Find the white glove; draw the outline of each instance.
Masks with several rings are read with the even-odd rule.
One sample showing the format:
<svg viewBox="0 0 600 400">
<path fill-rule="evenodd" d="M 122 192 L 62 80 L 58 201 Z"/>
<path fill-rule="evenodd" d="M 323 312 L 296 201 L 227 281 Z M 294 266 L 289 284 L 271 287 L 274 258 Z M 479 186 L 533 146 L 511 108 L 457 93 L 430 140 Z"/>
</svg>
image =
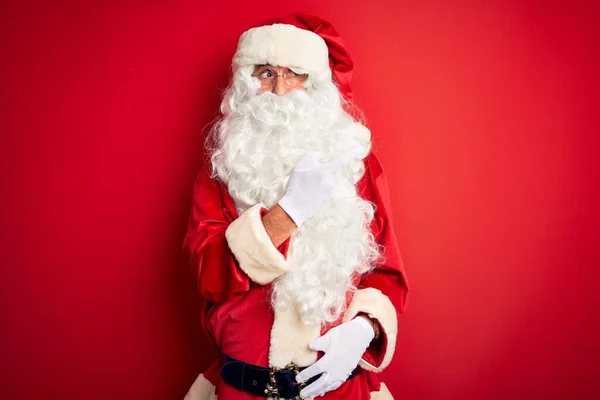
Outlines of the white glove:
<svg viewBox="0 0 600 400">
<path fill-rule="evenodd" d="M 332 198 L 332 194 L 335 183 L 335 172 L 352 161 L 359 159 L 364 150 L 357 147 L 343 154 L 337 159 L 328 163 L 321 163 L 319 160 L 319 155 L 315 153 L 306 153 L 298 163 L 291 177 L 287 191 L 278 203 L 283 209 L 292 219 L 299 228 L 306 219 L 316 214 L 324 208 Z"/>
<path fill-rule="evenodd" d="M 301 398 L 316 397 L 336 389 L 346 381 L 358 364 L 365 351 L 374 337 L 373 327 L 362 317 L 357 317 L 352 320 L 331 329 L 324 335 L 312 342 L 309 347 L 313 350 L 319 350 L 325 352 L 324 356 L 315 363 L 299 373 L 296 378 L 297 383 L 305 381 L 321 373 L 323 374 L 318 380 L 301 390 L 300 394 Z"/>
</svg>

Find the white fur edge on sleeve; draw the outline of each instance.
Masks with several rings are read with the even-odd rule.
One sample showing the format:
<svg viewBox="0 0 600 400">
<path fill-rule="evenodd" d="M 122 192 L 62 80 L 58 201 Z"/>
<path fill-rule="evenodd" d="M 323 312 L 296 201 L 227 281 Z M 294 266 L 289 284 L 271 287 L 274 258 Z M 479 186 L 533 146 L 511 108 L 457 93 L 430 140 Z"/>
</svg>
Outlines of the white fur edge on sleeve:
<svg viewBox="0 0 600 400">
<path fill-rule="evenodd" d="M 377 320 L 387 338 L 387 346 L 383 361 L 380 366 L 375 366 L 362 359 L 359 361 L 359 365 L 364 369 L 375 372 L 380 372 L 388 366 L 392 359 L 394 353 L 398 328 L 397 323 L 397 316 L 395 308 L 389 298 L 379 290 L 374 288 L 364 288 L 356 291 L 348 309 L 345 314 L 344 321 L 348 321 L 354 318 L 359 313 L 366 313 L 369 317 Z"/>
<path fill-rule="evenodd" d="M 205 378 L 203 374 L 200 374 L 194 382 L 188 392 L 184 398 L 184 400 L 217 400 L 217 396 L 215 393 L 215 386 L 209 381 Z"/>
<path fill-rule="evenodd" d="M 241 269 L 249 276 L 252 281 L 262 285 L 268 284 L 285 273 L 288 267 L 287 263 L 284 257 L 274 245 L 264 227 L 261 216 L 261 209 L 265 206 L 262 204 L 257 204 L 244 212 L 234 221 L 230 224 L 226 231 L 226 238 L 229 246 L 232 252 L 238 261 Z"/>
</svg>

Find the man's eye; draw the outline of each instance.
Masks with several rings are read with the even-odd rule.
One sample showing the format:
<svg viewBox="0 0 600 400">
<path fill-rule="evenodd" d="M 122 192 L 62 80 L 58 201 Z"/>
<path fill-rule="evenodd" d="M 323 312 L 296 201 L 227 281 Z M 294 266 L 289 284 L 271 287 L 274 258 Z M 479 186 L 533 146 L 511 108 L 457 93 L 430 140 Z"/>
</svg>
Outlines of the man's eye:
<svg viewBox="0 0 600 400">
<path fill-rule="evenodd" d="M 272 72 L 268 70 L 263 72 L 260 75 L 261 78 L 266 78 L 264 79 L 270 78 L 274 76 Z"/>
<path fill-rule="evenodd" d="M 291 76 L 289 77 L 295 77 L 300 75 L 293 71 L 290 71 L 289 75 Z"/>
</svg>

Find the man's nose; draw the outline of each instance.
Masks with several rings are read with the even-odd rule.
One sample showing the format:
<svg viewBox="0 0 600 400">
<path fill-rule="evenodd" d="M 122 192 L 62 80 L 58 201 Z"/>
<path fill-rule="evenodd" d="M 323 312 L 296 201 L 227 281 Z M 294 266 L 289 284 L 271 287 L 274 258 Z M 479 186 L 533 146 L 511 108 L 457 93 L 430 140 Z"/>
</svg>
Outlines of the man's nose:
<svg viewBox="0 0 600 400">
<path fill-rule="evenodd" d="M 277 95 L 282 96 L 288 93 L 291 89 L 291 88 L 286 82 L 284 76 L 280 75 L 278 75 L 277 77 L 276 75 L 275 86 L 273 90 L 273 93 Z"/>
</svg>

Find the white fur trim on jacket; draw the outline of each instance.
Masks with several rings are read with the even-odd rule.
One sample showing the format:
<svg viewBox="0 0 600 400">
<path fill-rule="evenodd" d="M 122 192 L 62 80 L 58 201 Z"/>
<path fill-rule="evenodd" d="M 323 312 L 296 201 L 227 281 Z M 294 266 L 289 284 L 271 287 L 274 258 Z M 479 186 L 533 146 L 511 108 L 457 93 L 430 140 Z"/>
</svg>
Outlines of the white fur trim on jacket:
<svg viewBox="0 0 600 400">
<path fill-rule="evenodd" d="M 205 378 L 203 374 L 200 374 L 192 385 L 185 397 L 184 400 L 216 400 L 217 396 L 215 393 L 215 386 L 209 381 Z"/>
<path fill-rule="evenodd" d="M 306 325 L 301 320 L 298 311 L 293 306 L 285 310 L 275 310 L 274 320 L 271 331 L 270 347 L 269 352 L 269 366 L 284 367 L 289 363 L 293 361 L 300 366 L 307 366 L 313 364 L 317 359 L 317 352 L 310 349 L 309 344 L 320 336 L 320 326 L 316 325 Z"/>
<path fill-rule="evenodd" d="M 229 246 L 232 252 L 238 261 L 241 269 L 249 276 L 252 281 L 262 285 L 268 284 L 285 273 L 288 268 L 287 263 L 284 257 L 274 245 L 264 227 L 261 216 L 261 209 L 265 206 L 261 204 L 257 204 L 244 212 L 234 221 L 229 226 L 226 231 L 226 238 Z"/>
<path fill-rule="evenodd" d="M 362 359 L 359 361 L 359 365 L 364 369 L 375 372 L 380 372 L 388 366 L 392 359 L 394 353 L 398 328 L 397 323 L 397 314 L 395 308 L 389 298 L 379 290 L 374 288 L 364 288 L 366 289 L 357 290 L 344 316 L 344 321 L 350 320 L 360 313 L 366 313 L 369 317 L 377 320 L 387 339 L 387 347 L 383 360 L 379 366 L 375 366 Z"/>
<path fill-rule="evenodd" d="M 393 397 L 391 393 L 387 387 L 384 383 L 381 383 L 381 386 L 379 391 L 370 393 L 370 399 L 373 400 L 393 400 Z"/>
<path fill-rule="evenodd" d="M 331 71 L 329 67 L 328 49 L 324 40 L 316 33 L 286 24 L 274 24 L 250 29 L 242 34 L 238 43 L 238 47 L 233 59 L 234 70 L 244 66 L 267 64 L 275 66 L 296 67 L 310 74 L 315 74 L 331 80 Z"/>
</svg>

